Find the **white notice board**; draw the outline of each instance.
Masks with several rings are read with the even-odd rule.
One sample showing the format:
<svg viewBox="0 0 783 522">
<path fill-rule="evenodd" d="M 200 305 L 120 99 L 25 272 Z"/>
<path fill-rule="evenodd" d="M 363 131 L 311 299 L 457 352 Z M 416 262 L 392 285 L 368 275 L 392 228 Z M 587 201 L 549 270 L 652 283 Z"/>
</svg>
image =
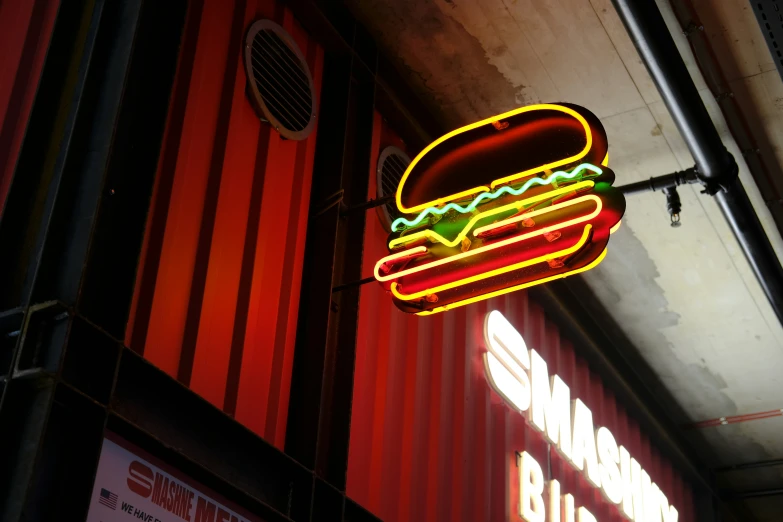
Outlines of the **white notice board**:
<svg viewBox="0 0 783 522">
<path fill-rule="evenodd" d="M 87 518 L 88 522 L 262 522 L 260 518 L 254 516 L 183 474 L 152 457 L 119 437 L 110 435 L 104 439 Z"/>
</svg>

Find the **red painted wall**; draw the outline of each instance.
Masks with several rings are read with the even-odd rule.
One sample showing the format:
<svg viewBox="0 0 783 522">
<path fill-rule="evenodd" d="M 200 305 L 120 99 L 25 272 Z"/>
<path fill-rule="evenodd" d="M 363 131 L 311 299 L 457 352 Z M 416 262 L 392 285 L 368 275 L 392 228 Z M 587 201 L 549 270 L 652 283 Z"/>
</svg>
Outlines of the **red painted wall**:
<svg viewBox="0 0 783 522">
<path fill-rule="evenodd" d="M 362 286 L 351 431 L 347 494 L 385 521 L 496 521 L 521 520 L 517 515 L 515 452 L 529 451 L 545 470 L 547 446 L 542 436 L 529 427 L 521 415 L 510 410 L 486 382 L 482 358 L 484 316 L 489 310 L 498 309 L 517 327 L 530 347 L 535 348 L 548 363 L 550 375 L 557 373 L 571 389 L 572 398 L 581 398 L 593 412 L 595 425 L 608 427 L 652 477 L 679 512 L 681 522 L 694 521 L 692 494 L 688 486 L 658 453 L 591 370 L 525 292 L 518 292 L 430 317 L 421 318 L 399 312 L 378 284 Z M 574 494 L 577 506 L 584 505 L 602 522 L 623 521 L 616 508 L 603 500 L 599 491 L 591 486 L 552 450 L 553 476 L 561 482 L 561 492 Z M 387 234 L 372 215 L 366 229 L 363 276 L 370 276 L 375 262 L 387 253 L 385 245 Z M 392 133 L 376 113 L 373 162 L 385 145 L 396 144 Z M 371 166 L 369 197 L 375 196 L 375 165 Z"/>
<path fill-rule="evenodd" d="M 20 150 L 51 37 L 60 0 L 9 0 L 0 2 L 0 215 L 4 206 Z"/>
<path fill-rule="evenodd" d="M 316 134 L 303 141 L 287 141 L 260 121 L 245 95 L 246 77 L 241 57 L 245 33 L 252 22 L 263 17 L 275 20 L 291 33 L 309 62 L 317 92 L 320 88 L 323 50 L 308 37 L 281 2 L 273 0 L 194 0 L 190 5 L 147 228 L 126 342 L 144 357 L 281 449 L 284 443 L 301 274 Z"/>
</svg>

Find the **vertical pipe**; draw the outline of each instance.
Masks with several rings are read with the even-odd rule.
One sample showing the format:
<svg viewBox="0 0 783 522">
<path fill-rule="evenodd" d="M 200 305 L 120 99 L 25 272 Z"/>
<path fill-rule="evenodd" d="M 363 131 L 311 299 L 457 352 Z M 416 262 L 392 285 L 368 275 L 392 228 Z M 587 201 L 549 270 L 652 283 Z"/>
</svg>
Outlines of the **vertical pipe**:
<svg viewBox="0 0 783 522">
<path fill-rule="evenodd" d="M 758 280 L 779 320 L 783 323 L 783 270 L 755 212 L 749 199 L 739 179 L 735 178 L 728 182 L 726 190 L 719 192 L 715 195 L 719 205 Z"/>
<path fill-rule="evenodd" d="M 725 148 L 693 82 L 655 2 L 644 0 L 613 0 L 614 5 L 661 95 L 676 125 L 698 166 L 700 177 L 708 182 L 725 179 L 736 173 L 737 166 L 729 152 Z"/>
</svg>

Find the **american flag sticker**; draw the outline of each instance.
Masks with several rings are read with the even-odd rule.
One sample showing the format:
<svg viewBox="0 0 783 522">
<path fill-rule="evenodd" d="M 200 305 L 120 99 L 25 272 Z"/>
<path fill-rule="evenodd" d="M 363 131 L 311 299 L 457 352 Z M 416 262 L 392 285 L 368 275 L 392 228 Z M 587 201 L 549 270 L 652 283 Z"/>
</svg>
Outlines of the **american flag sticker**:
<svg viewBox="0 0 783 522">
<path fill-rule="evenodd" d="M 113 510 L 116 510 L 118 496 L 107 489 L 101 488 L 99 499 L 99 503 Z"/>
</svg>

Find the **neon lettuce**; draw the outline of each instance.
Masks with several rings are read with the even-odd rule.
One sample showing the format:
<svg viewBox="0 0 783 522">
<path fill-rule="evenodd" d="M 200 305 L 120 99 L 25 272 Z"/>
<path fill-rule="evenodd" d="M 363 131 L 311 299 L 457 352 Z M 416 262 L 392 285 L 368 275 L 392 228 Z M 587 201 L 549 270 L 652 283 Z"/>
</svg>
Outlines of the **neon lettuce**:
<svg viewBox="0 0 783 522">
<path fill-rule="evenodd" d="M 397 231 L 400 225 L 411 227 L 418 225 L 430 214 L 442 215 L 452 210 L 465 214 L 469 213 L 476 209 L 478 205 L 486 201 L 496 199 L 505 194 L 519 196 L 535 185 L 541 186 L 553 183 L 558 180 L 571 180 L 581 175 L 584 170 L 588 170 L 596 175 L 600 175 L 603 171 L 598 167 L 588 163 L 583 163 L 577 167 L 570 173 L 562 171 L 555 172 L 546 179 L 535 177 L 524 183 L 520 188 L 516 189 L 509 186 L 505 186 L 493 192 L 485 192 L 476 197 L 467 207 L 454 203 L 450 203 L 441 208 L 435 207 L 430 207 L 421 212 L 412 222 L 404 218 L 398 218 L 392 224 L 392 231 Z"/>
</svg>

